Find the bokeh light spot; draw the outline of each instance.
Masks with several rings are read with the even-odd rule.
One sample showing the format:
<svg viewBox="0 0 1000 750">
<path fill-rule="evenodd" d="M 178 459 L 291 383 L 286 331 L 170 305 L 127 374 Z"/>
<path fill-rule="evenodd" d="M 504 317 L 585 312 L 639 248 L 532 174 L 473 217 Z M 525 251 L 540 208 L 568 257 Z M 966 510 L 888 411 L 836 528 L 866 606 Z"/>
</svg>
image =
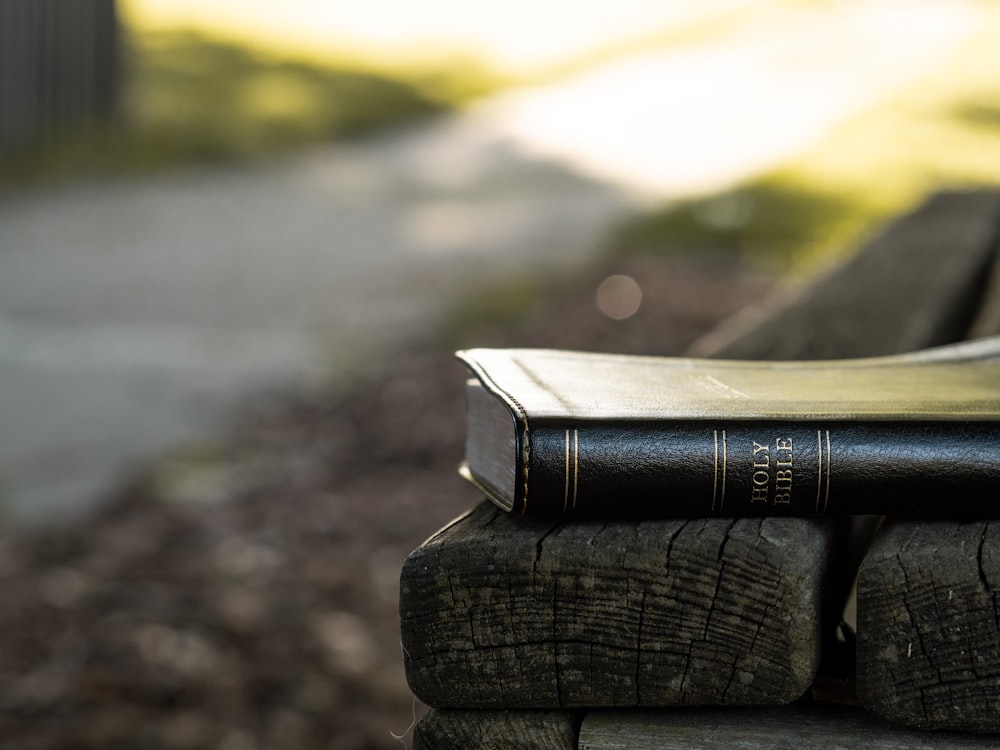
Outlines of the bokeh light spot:
<svg viewBox="0 0 1000 750">
<path fill-rule="evenodd" d="M 638 283 L 631 276 L 616 274 L 605 278 L 598 287 L 596 294 L 596 305 L 605 316 L 617 320 L 623 320 L 635 315 L 639 309 L 642 298 L 642 291 Z"/>
</svg>

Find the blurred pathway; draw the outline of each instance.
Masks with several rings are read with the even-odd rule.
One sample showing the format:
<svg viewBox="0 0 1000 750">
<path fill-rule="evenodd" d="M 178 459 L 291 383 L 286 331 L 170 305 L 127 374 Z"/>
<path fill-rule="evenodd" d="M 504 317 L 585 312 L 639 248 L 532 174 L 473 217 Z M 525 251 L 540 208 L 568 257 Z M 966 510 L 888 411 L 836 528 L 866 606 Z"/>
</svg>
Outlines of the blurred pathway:
<svg viewBox="0 0 1000 750">
<path fill-rule="evenodd" d="M 950 2 L 815 3 L 784 14 L 752 16 L 693 47 L 638 52 L 544 89 L 511 92 L 452 118 L 358 144 L 326 148 L 264 166 L 184 171 L 142 179 L 34 190 L 0 199 L 0 495 L 16 523 L 68 519 L 88 508 L 135 462 L 217 429 L 227 413 L 260 389 L 329 382 L 355 374 L 364 359 L 433 324 L 460 286 L 517 270 L 584 261 L 595 252 L 602 229 L 624 212 L 656 200 L 720 189 L 774 166 L 822 138 L 833 126 L 944 60 L 976 26 L 976 6 Z"/>
</svg>

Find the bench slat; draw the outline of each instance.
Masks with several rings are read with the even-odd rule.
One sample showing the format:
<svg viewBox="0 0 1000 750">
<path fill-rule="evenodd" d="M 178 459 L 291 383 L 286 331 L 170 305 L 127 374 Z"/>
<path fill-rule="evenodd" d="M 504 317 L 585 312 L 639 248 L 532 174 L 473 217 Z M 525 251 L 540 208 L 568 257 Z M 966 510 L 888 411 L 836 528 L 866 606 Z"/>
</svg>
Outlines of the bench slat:
<svg viewBox="0 0 1000 750">
<path fill-rule="evenodd" d="M 601 711 L 589 713 L 582 722 L 578 747 L 582 750 L 729 750 L 736 747 L 746 750 L 807 750 L 811 748 L 860 748 L 884 750 L 976 750 L 996 747 L 996 737 L 901 730 L 859 709 L 839 706 L 807 707 L 796 706 L 777 709 L 747 710 L 726 710 Z"/>
<path fill-rule="evenodd" d="M 472 750 L 476 748 L 488 748 L 495 750 L 576 750 L 580 717 L 570 712 L 561 711 L 470 711 L 439 709 L 429 713 L 422 719 L 414 737 L 413 750 Z"/>
</svg>

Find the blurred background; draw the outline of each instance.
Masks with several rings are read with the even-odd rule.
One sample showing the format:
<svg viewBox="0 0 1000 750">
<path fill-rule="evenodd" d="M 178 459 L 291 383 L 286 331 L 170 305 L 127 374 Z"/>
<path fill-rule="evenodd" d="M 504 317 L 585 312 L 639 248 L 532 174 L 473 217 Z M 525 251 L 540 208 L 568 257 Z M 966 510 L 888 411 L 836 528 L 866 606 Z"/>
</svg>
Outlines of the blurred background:
<svg viewBox="0 0 1000 750">
<path fill-rule="evenodd" d="M 0 741 L 16 747 L 225 747 L 395 747 L 416 713 L 403 678 L 395 608 L 398 568 L 411 548 L 478 498 L 453 476 L 462 445 L 461 378 L 449 353 L 466 345 L 532 345 L 680 354 L 716 325 L 788 294 L 936 189 L 1000 184 L 1000 7 L 984 0 L 760 0 L 460 3 L 454 0 L 339 2 L 312 0 L 0 0 L 0 512 L 5 527 L 0 569 L 6 595 L 0 607 Z"/>
</svg>

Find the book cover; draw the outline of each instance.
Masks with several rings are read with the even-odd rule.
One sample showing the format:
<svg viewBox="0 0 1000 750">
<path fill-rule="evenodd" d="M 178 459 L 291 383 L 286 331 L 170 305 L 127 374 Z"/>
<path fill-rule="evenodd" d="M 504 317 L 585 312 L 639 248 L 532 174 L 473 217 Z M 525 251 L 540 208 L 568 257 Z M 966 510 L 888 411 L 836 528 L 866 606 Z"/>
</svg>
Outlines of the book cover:
<svg viewBox="0 0 1000 750">
<path fill-rule="evenodd" d="M 475 376 L 467 385 L 468 413 L 466 455 L 460 472 L 503 509 L 531 513 L 660 517 L 838 513 L 992 516 L 1000 503 L 1000 336 L 902 355 L 826 361 L 768 362 L 615 355 L 540 349 L 469 349 L 457 354 Z"/>
</svg>

